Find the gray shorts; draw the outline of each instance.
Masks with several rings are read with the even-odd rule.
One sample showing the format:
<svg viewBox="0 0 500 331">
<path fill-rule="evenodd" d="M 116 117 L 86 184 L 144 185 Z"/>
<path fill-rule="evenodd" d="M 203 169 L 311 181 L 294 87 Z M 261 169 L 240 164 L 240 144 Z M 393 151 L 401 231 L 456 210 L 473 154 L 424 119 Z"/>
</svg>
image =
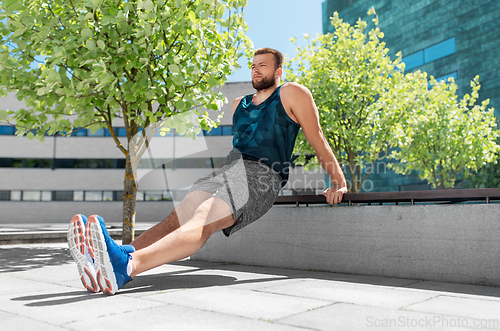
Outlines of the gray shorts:
<svg viewBox="0 0 500 331">
<path fill-rule="evenodd" d="M 213 193 L 213 196 L 217 197 L 225 201 L 229 206 L 233 216 L 236 221 L 232 226 L 222 230 L 225 235 L 228 236 L 258 219 L 262 216 L 271 208 L 279 193 L 282 179 L 279 173 L 266 164 L 256 161 L 244 159 L 238 159 L 224 165 L 207 176 L 200 178 L 194 183 L 189 192 L 196 191 L 203 191 Z"/>
</svg>

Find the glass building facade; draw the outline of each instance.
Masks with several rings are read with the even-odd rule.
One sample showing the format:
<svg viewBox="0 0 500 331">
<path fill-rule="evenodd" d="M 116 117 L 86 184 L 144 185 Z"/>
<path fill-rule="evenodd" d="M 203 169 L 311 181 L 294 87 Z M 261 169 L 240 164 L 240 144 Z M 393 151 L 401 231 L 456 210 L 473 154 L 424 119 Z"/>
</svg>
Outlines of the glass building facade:
<svg viewBox="0 0 500 331">
<path fill-rule="evenodd" d="M 407 73 L 418 70 L 424 71 L 440 80 L 453 76 L 458 86 L 458 97 L 471 92 L 470 81 L 479 74 L 481 86 L 478 103 L 486 99 L 490 99 L 489 107 L 494 108 L 496 117 L 500 118 L 500 29 L 500 0 L 422 0 L 402 1 L 380 0 L 327 0 L 322 3 L 322 20 L 324 33 L 332 32 L 330 18 L 336 10 L 343 20 L 353 25 L 359 18 L 369 23 L 368 30 L 373 24 L 367 12 L 373 6 L 379 18 L 379 27 L 384 34 L 384 41 L 392 59 L 396 58 L 396 53 L 401 50 Z M 429 189 L 425 182 L 419 181 L 415 174 L 408 176 L 398 175 L 388 169 L 384 172 L 376 172 L 369 176 L 374 185 L 373 191 L 390 191 L 424 189 Z"/>
</svg>

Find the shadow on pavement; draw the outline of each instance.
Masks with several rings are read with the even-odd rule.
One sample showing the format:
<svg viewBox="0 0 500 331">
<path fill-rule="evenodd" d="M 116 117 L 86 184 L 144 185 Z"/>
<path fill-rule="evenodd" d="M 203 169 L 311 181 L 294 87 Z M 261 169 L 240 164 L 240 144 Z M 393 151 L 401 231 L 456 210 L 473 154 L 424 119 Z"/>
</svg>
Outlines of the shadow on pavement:
<svg viewBox="0 0 500 331">
<path fill-rule="evenodd" d="M 289 277 L 268 277 L 256 279 L 244 280 L 239 280 L 235 277 L 219 275 L 186 275 L 187 272 L 193 272 L 207 270 L 209 269 L 199 269 L 179 272 L 179 276 L 172 273 L 141 276 L 137 276 L 133 281 L 126 285 L 119 293 L 128 294 L 144 293 L 145 295 L 149 292 L 159 292 L 183 289 L 191 289 L 218 286 L 224 286 L 240 284 L 270 282 L 278 280 L 289 279 Z"/>
<path fill-rule="evenodd" d="M 73 261 L 68 248 L 64 247 L 40 247 L 29 245 L 23 247 L 19 246 L 10 247 L 8 246 L 0 246 L 0 273 L 16 272 L 30 270 L 35 268 L 39 268 L 47 266 L 56 266 L 68 263 Z"/>
<path fill-rule="evenodd" d="M 53 306 L 69 304 L 82 301 L 94 299 L 103 298 L 104 300 L 104 295 L 100 293 L 91 293 L 86 291 L 82 289 L 77 291 L 57 293 L 44 294 L 24 296 L 15 298 L 11 298 L 12 301 L 35 301 L 24 304 L 29 307 L 34 307 Z"/>
<path fill-rule="evenodd" d="M 115 296 L 135 294 L 149 295 L 151 291 L 160 293 L 166 291 L 192 289 L 217 286 L 221 286 L 237 284 L 278 280 L 284 278 L 272 278 L 256 279 L 244 281 L 239 281 L 234 277 L 218 275 L 186 275 L 186 273 L 203 270 L 203 269 L 190 270 L 151 275 L 137 276 L 134 280 L 127 284 Z M 28 307 L 32 307 L 55 306 L 69 304 L 86 300 L 105 299 L 110 297 L 101 293 L 90 293 L 83 289 L 76 291 L 57 293 L 29 295 L 10 299 L 16 301 L 32 301 L 25 304 Z"/>
</svg>

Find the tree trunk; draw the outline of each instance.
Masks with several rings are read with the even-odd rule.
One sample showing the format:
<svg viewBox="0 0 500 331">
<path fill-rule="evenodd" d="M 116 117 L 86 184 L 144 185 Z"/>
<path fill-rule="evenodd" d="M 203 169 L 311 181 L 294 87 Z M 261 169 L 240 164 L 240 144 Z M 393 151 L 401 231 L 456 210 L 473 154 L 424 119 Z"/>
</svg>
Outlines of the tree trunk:
<svg viewBox="0 0 500 331">
<path fill-rule="evenodd" d="M 357 166 L 353 156 L 349 151 L 348 154 L 348 159 L 349 169 L 351 181 L 351 188 L 349 192 L 352 193 L 357 193 L 359 192 L 358 181 L 359 180 L 357 174 Z"/>
<path fill-rule="evenodd" d="M 129 153 L 126 158 L 125 177 L 124 181 L 123 204 L 123 225 L 122 240 L 123 244 L 130 244 L 134 239 L 134 229 L 135 217 L 136 203 L 137 185 L 135 176 L 132 165 L 131 158 Z"/>
</svg>

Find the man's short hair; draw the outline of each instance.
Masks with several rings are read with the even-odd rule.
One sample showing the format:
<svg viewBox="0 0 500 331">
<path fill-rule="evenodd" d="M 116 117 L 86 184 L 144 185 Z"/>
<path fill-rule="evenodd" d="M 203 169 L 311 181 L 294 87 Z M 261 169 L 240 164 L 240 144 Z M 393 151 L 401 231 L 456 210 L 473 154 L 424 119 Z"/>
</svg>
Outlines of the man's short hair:
<svg viewBox="0 0 500 331">
<path fill-rule="evenodd" d="M 270 48 L 264 47 L 258 49 L 254 52 L 254 56 L 258 55 L 267 54 L 273 54 L 275 58 L 275 69 L 282 68 L 284 59 L 282 53 L 277 50 Z"/>
</svg>

